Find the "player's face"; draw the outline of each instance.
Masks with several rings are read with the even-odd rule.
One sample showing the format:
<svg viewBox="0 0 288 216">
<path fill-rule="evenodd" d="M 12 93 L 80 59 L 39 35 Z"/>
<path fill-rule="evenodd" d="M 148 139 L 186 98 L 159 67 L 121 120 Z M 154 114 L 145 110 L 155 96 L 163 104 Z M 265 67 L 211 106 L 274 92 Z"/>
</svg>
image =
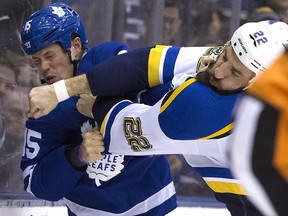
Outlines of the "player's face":
<svg viewBox="0 0 288 216">
<path fill-rule="evenodd" d="M 255 77 L 255 73 L 254 73 L 245 66 L 242 63 L 236 55 L 231 45 L 229 43 L 224 49 L 223 53 L 219 57 L 215 63 L 209 66 L 209 67 L 206 71 L 197 74 L 197 79 L 201 82 L 208 85 L 213 87 L 220 91 L 234 91 L 239 90 L 244 88 L 248 85 L 250 80 Z"/>
<path fill-rule="evenodd" d="M 70 62 L 68 54 L 65 52 L 59 44 L 55 43 L 39 51 L 32 55 L 32 58 L 37 66 L 40 72 L 42 77 L 47 83 L 48 84 L 52 84 L 57 81 L 70 78 L 73 76 L 73 64 Z"/>
</svg>

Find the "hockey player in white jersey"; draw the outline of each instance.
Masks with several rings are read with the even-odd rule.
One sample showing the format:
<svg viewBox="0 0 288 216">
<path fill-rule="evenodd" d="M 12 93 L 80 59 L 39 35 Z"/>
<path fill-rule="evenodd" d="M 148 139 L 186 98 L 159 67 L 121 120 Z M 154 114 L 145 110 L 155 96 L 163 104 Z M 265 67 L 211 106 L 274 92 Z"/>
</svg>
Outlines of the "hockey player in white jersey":
<svg viewBox="0 0 288 216">
<path fill-rule="evenodd" d="M 197 172 L 203 177 L 208 185 L 214 190 L 216 198 L 226 204 L 232 215 L 262 215 L 250 205 L 245 196 L 246 194 L 239 181 L 232 176 L 226 156 L 226 147 L 231 142 L 229 138 L 233 124 L 233 119 L 231 115 L 236 99 L 241 92 L 232 94 L 232 88 L 227 91 L 218 92 L 197 82 L 194 78 L 186 80 L 183 85 L 171 91 L 161 100 L 151 107 L 144 105 L 130 104 L 126 100 L 116 99 L 108 101 L 104 98 L 98 97 L 98 101 L 94 106 L 94 116 L 97 121 L 103 122 L 101 130 L 104 136 L 105 143 L 111 143 L 106 147 L 111 151 L 130 155 L 163 154 L 179 153 L 192 155 L 185 155 L 187 162 L 196 168 Z M 237 31 L 232 38 L 231 43 L 235 43 L 241 40 L 243 45 L 249 52 L 248 57 L 257 59 L 256 63 L 262 63 L 262 67 L 255 67 L 248 62 L 246 58 L 242 59 L 241 48 L 232 48 L 231 44 L 227 44 L 220 59 L 226 68 L 230 64 L 224 64 L 237 56 L 244 65 L 250 68 L 253 73 L 258 74 L 265 70 L 271 61 L 284 49 L 283 44 L 288 42 L 288 31 L 286 23 L 262 22 L 258 30 L 255 25 L 245 25 Z M 255 50 L 253 46 L 249 46 L 250 32 L 260 30 L 263 38 L 259 39 L 259 48 Z M 155 89 L 142 94 L 141 102 L 147 104 L 156 96 Z M 244 71 L 232 64 L 236 79 Z M 99 111 L 107 108 L 108 107 L 105 118 Z M 116 141 L 121 135 L 123 139 L 121 144 Z M 267 46 L 261 47 L 263 40 L 268 42 Z M 217 71 L 219 77 L 227 71 Z M 216 49 L 209 54 L 218 53 Z M 233 55 L 233 51 L 240 56 Z M 270 28 L 275 31 L 270 33 Z M 278 30 L 282 33 L 280 37 Z M 179 80 L 175 78 L 174 83 Z"/>
<path fill-rule="evenodd" d="M 25 190 L 39 198 L 54 201 L 63 199 L 68 208 L 68 212 L 70 216 L 93 215 L 164 215 L 176 208 L 176 197 L 168 163 L 165 156 L 147 157 L 133 157 L 116 154 L 98 155 L 103 160 L 83 161 L 78 159 L 78 154 L 81 150 L 82 135 L 95 127 L 95 121 L 80 114 L 76 108 L 77 96 L 59 104 L 55 110 L 45 117 L 37 119 L 31 118 L 26 122 L 25 146 L 21 164 L 23 170 Z M 77 73 L 81 73 L 111 57 L 128 51 L 127 45 L 116 42 L 107 42 L 88 50 L 84 27 L 78 14 L 66 4 L 55 3 L 31 15 L 24 25 L 21 33 L 23 48 L 27 54 L 31 55 L 46 82 L 50 84 L 62 79 L 71 77 Z"/>
<path fill-rule="evenodd" d="M 171 149 L 169 149 L 169 142 L 162 137 L 161 140 L 166 140 L 163 143 L 163 148 L 159 150 L 159 142 L 153 141 L 150 147 L 149 140 L 144 138 L 137 129 L 139 125 L 146 124 L 144 121 L 138 122 L 133 117 L 128 119 L 123 116 L 125 123 L 127 120 L 127 128 L 123 130 L 126 131 L 130 137 L 126 138 L 129 145 L 124 146 L 117 144 L 110 146 L 110 151 L 125 151 L 128 155 L 129 150 L 142 151 L 140 154 L 148 154 L 143 149 L 156 153 L 167 153 L 171 152 L 176 153 L 190 152 L 197 149 L 197 156 L 186 156 L 187 161 L 196 168 L 198 172 L 202 175 L 208 184 L 215 192 L 217 199 L 224 202 L 233 215 L 237 215 L 250 214 L 255 215 L 260 213 L 253 211 L 253 206 L 250 210 L 245 200 L 245 196 L 238 196 L 245 194 L 238 181 L 231 175 L 225 156 L 225 145 L 227 144 L 228 136 L 231 130 L 233 121 L 230 114 L 235 102 L 236 94 L 227 95 L 224 97 L 221 95 L 215 94 L 208 88 L 191 79 L 189 84 L 188 80 L 186 86 L 182 85 L 183 89 L 179 88 L 169 95 L 169 99 L 162 101 L 161 108 L 156 107 L 156 110 L 160 109 L 160 115 L 157 110 L 155 116 L 150 112 L 147 113 L 143 110 L 135 115 L 140 116 L 139 120 L 147 120 L 140 115 L 144 112 L 148 116 L 147 125 L 149 121 L 149 127 L 152 134 L 158 134 L 158 140 L 161 133 L 165 130 L 165 135 L 169 137 L 170 133 L 175 135 L 172 140 Z M 233 56 L 231 45 L 227 43 L 222 56 L 222 60 L 227 61 L 233 60 L 237 56 Z M 187 144 L 189 139 L 210 140 L 206 144 L 202 140 L 196 149 L 196 142 L 192 142 L 192 147 Z M 152 127 L 151 122 L 157 118 L 161 126 L 161 130 L 157 133 L 155 127 Z M 175 139 L 179 140 L 185 140 L 185 145 L 175 149 Z M 187 131 L 187 138 L 184 133 L 190 124 L 192 121 L 195 132 Z M 109 124 L 113 122 L 112 128 L 117 124 L 112 114 L 108 121 L 112 121 L 108 124 L 108 131 L 110 130 Z M 241 34 L 252 26 L 247 25 L 236 33 Z M 212 54 L 219 53 L 220 49 L 211 49 L 207 54 Z M 246 71 L 232 65 L 233 69 L 236 74 L 240 71 Z M 282 47 L 282 42 L 278 47 L 276 47 L 274 55 L 276 55 Z M 185 102 L 186 97 L 194 98 L 193 102 L 189 103 Z M 266 70 L 262 68 L 258 70 L 252 68 L 254 73 L 258 74 L 260 70 Z M 182 103 L 186 105 L 190 104 L 191 108 L 188 106 L 183 107 L 176 105 Z M 113 133 L 108 132 L 108 140 L 113 137 Z M 174 81 L 174 84 L 180 80 L 178 75 Z M 174 47 L 170 50 L 170 54 L 178 48 Z M 169 67 L 164 64 L 168 69 L 163 69 L 164 72 L 169 72 Z M 156 59 L 152 52 L 150 55 L 151 59 Z M 96 109 L 95 116 L 98 116 L 99 109 Z M 217 71 L 217 76 L 221 76 L 221 71 Z M 230 91 L 234 89 L 230 86 L 226 87 Z M 178 125 L 175 127 L 169 129 L 170 125 Z M 204 134 L 210 134 L 207 136 L 200 136 L 202 132 Z M 117 125 L 116 130 L 121 128 L 121 134 L 123 129 Z M 211 122 L 212 118 L 214 121 L 207 126 L 207 122 Z M 145 133 L 150 134 L 149 130 L 145 129 Z M 231 42 L 237 38 L 235 34 Z M 217 145 L 213 144 L 217 137 Z M 153 143 L 157 143 L 157 147 L 153 146 Z M 101 100 L 99 97 L 98 101 L 101 105 Z M 223 88 L 223 85 L 218 85 L 218 87 Z M 166 108 L 170 109 L 174 111 L 167 111 Z M 220 131 L 214 131 L 216 127 Z M 275 35 L 271 36 L 271 41 Z M 278 25 L 273 23 L 274 27 Z M 120 133 L 114 137 L 120 136 Z M 118 109 L 117 106 L 113 111 Z M 137 132 L 135 136 L 134 130 Z M 239 206 L 240 200 L 242 204 Z M 240 83 L 237 79 L 236 82 Z M 197 118 L 198 115 L 201 119 Z M 192 117 L 190 113 L 193 113 Z M 270 58 L 272 59 L 273 55 Z"/>
</svg>

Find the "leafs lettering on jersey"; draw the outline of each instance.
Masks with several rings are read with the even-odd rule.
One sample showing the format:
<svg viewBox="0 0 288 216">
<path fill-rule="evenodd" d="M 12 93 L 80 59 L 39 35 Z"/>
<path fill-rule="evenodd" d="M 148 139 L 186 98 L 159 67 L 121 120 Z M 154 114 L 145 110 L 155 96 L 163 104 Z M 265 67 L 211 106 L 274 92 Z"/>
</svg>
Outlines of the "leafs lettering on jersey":
<svg viewBox="0 0 288 216">
<path fill-rule="evenodd" d="M 94 179 L 97 187 L 101 186 L 101 181 L 104 182 L 108 181 L 119 174 L 122 170 L 124 167 L 123 163 L 124 161 L 124 157 L 123 155 L 111 154 L 105 154 L 103 159 L 97 161 L 93 163 L 89 163 L 86 172 L 88 175 L 90 179 Z M 87 132 L 92 131 L 93 127 L 98 127 L 97 122 L 89 120 L 86 120 L 88 121 L 82 123 L 81 130 L 82 135 Z"/>
<path fill-rule="evenodd" d="M 121 173 L 121 172 L 124 167 L 123 163 L 124 159 L 124 155 L 110 154 L 106 154 L 102 160 L 99 160 L 93 163 L 89 163 L 86 171 L 90 179 L 94 179 L 97 187 L 101 186 L 101 181 L 105 182 L 116 176 Z"/>
<path fill-rule="evenodd" d="M 140 118 L 137 117 L 136 119 L 129 117 L 125 117 L 124 120 L 124 134 L 127 141 L 133 151 L 138 152 L 142 150 L 152 149 L 153 145 L 149 143 L 148 139 L 141 134 L 143 134 L 141 125 L 141 121 Z"/>
</svg>

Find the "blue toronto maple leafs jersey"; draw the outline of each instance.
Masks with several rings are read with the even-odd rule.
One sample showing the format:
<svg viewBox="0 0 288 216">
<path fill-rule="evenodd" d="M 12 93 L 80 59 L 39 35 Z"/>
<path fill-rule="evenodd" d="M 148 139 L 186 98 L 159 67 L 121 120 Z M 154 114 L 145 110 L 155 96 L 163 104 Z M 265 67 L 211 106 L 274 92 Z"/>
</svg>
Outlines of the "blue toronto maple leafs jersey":
<svg viewBox="0 0 288 216">
<path fill-rule="evenodd" d="M 26 122 L 25 145 L 23 156 L 21 162 L 21 169 L 23 170 L 25 190 L 39 198 L 49 200 L 58 200 L 63 198 L 69 210 L 69 215 L 139 215 L 164 215 L 176 208 L 176 197 L 168 163 L 164 156 L 145 156 L 137 157 L 125 156 L 117 154 L 106 154 L 103 160 L 88 164 L 87 170 L 77 170 L 73 168 L 66 158 L 65 153 L 68 146 L 73 146 L 81 144 L 82 140 L 82 134 L 92 129 L 95 125 L 95 121 L 82 115 L 76 110 L 77 96 L 62 102 L 50 113 L 46 116 L 36 119 L 31 118 Z M 104 60 L 103 55 L 108 58 L 117 54 L 126 47 L 119 43 L 112 43 L 110 42 L 105 45 L 91 49 L 84 57 L 79 66 L 79 72 L 82 73 L 94 65 L 99 63 Z"/>
</svg>

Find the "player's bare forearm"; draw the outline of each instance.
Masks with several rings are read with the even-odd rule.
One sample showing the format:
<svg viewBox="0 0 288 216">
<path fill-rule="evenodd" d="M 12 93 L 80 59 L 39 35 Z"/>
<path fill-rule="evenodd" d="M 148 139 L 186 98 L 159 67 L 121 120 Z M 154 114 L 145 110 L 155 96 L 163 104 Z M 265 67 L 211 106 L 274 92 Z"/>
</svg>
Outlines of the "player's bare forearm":
<svg viewBox="0 0 288 216">
<path fill-rule="evenodd" d="M 68 79 L 65 80 L 65 85 L 68 93 L 70 97 L 73 96 L 81 94 L 86 94 L 91 93 L 91 92 L 87 77 L 85 74 L 84 74 Z"/>
</svg>

